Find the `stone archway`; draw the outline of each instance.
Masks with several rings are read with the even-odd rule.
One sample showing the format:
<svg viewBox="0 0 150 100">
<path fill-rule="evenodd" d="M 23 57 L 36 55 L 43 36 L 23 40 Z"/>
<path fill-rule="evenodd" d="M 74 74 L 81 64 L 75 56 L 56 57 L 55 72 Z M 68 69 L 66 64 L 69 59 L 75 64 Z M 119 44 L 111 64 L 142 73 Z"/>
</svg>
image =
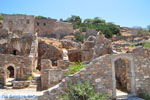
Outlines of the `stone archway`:
<svg viewBox="0 0 150 100">
<path fill-rule="evenodd" d="M 15 75 L 14 68 L 15 67 L 10 66 L 8 66 L 7 69 L 7 78 L 14 78 L 14 73 Z"/>
<path fill-rule="evenodd" d="M 12 80 L 16 79 L 16 69 L 14 64 L 7 64 L 7 66 L 6 64 L 4 68 L 6 69 L 4 69 L 5 73 L 4 78 L 5 76 L 4 80 L 5 78 L 5 85 L 7 85 L 7 82 Z"/>
<path fill-rule="evenodd" d="M 135 65 L 134 67 L 134 62 L 132 54 L 115 54 L 117 55 L 112 55 L 111 61 L 112 63 L 112 73 L 113 87 L 113 95 L 115 99 L 116 97 L 116 77 L 115 66 L 115 62 L 120 59 L 127 59 L 130 63 L 129 68 L 129 72 L 128 75 L 129 73 L 128 77 L 130 77 L 130 82 L 129 80 L 130 84 L 130 89 L 131 87 L 130 92 L 132 95 L 136 95 L 135 86 L 135 74 L 134 69 Z"/>
</svg>

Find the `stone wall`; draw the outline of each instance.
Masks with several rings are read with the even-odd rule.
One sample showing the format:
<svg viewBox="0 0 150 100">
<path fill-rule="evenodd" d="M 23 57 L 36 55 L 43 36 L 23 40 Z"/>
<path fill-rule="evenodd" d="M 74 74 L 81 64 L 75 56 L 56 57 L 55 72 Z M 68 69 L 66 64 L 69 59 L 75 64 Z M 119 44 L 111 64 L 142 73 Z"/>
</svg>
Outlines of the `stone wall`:
<svg viewBox="0 0 150 100">
<path fill-rule="evenodd" d="M 39 41 L 38 49 L 39 47 L 38 51 L 39 55 L 38 53 L 38 66 L 40 69 L 40 65 L 41 59 L 47 59 L 51 60 L 53 64 L 56 63 L 57 65 L 57 62 L 55 61 L 63 59 L 62 56 L 62 51 L 55 47 L 55 46 L 48 44 L 43 41 Z"/>
<path fill-rule="evenodd" d="M 34 16 L 21 15 L 17 15 L 13 14 L 15 15 L 4 15 L 3 25 L 3 29 L 8 29 L 6 30 L 13 32 L 11 31 L 18 30 L 19 30 L 23 32 L 24 33 L 34 33 Z"/>
<path fill-rule="evenodd" d="M 32 62 L 31 58 L 22 56 L 18 56 L 10 55 L 5 54 L 4 56 L 4 54 L 0 54 L 0 71 L 1 69 L 0 74 L 0 84 L 3 84 L 4 86 L 6 79 L 7 75 L 6 71 L 7 73 L 7 67 L 12 66 L 14 69 L 14 77 L 17 79 L 21 79 L 25 77 L 27 75 L 31 75 L 32 73 Z"/>
<path fill-rule="evenodd" d="M 134 48 L 132 52 L 131 50 L 131 52 L 144 57 L 149 58 L 150 58 L 150 49 L 142 48 L 136 48 L 135 50 Z"/>
<path fill-rule="evenodd" d="M 107 54 L 111 54 L 112 52 L 111 41 L 106 38 L 105 37 L 104 35 L 100 34 L 101 35 L 97 35 L 96 38 L 95 43 L 96 41 L 94 49 L 95 53 L 94 56 L 97 57 Z"/>
<path fill-rule="evenodd" d="M 21 89 L 29 87 L 30 83 L 30 81 L 13 81 L 12 84 L 13 84 L 13 88 L 16 89 Z"/>
<path fill-rule="evenodd" d="M 149 88 L 150 82 L 150 69 L 149 67 L 150 63 L 150 59 L 145 58 L 141 56 L 133 54 L 129 54 L 125 53 L 126 54 L 107 55 L 99 57 L 93 60 L 83 69 L 79 72 L 73 75 L 67 77 L 60 83 L 54 87 L 46 91 L 43 96 L 39 97 L 39 100 L 60 100 L 59 96 L 63 94 L 65 94 L 65 90 L 69 84 L 67 83 L 71 82 L 75 83 L 79 83 L 88 79 L 89 82 L 94 86 L 96 91 L 102 93 L 104 92 L 112 94 L 115 98 L 116 94 L 116 87 L 115 70 L 113 64 L 114 66 L 115 61 L 121 58 L 122 59 L 129 59 L 127 60 L 131 61 L 130 66 L 130 73 L 129 77 L 132 79 L 130 80 L 131 86 L 131 93 L 135 94 L 144 93 L 150 93 L 150 86 Z"/>
<path fill-rule="evenodd" d="M 37 32 L 39 36 L 43 36 L 49 33 L 52 33 L 54 31 L 55 25 L 56 20 L 54 19 L 38 18 L 35 18 L 35 24 L 34 22 L 35 28 L 35 32 Z"/>
<path fill-rule="evenodd" d="M 16 37 L 14 38 L 10 35 L 12 34 L 4 34 L 2 33 L 0 37 L 1 37 L 0 40 L 1 44 L 0 42 L 0 53 L 3 54 L 11 54 L 23 56 L 29 56 L 30 54 L 31 46 L 33 41 L 35 40 L 35 36 L 33 35 L 27 35 L 29 34 L 25 35 L 24 35 L 20 37 Z M 13 34 L 17 36 L 19 35 L 15 34 Z"/>
<path fill-rule="evenodd" d="M 49 19 L 43 18 L 35 18 L 35 32 L 39 33 L 38 34 L 38 36 L 50 37 L 57 38 L 61 38 L 68 34 L 73 33 L 73 28 L 71 24 L 64 22 L 56 21 L 58 20 L 47 18 Z"/>
<path fill-rule="evenodd" d="M 145 58 L 141 56 L 136 55 L 135 58 L 134 62 L 135 66 L 135 79 L 136 87 L 135 85 L 137 93 L 145 93 L 150 94 L 150 59 L 149 58 Z"/>
<path fill-rule="evenodd" d="M 79 72 L 73 75 L 67 77 L 63 80 L 62 81 L 61 83 L 52 88 L 48 90 L 44 93 L 44 96 L 40 97 L 39 96 L 39 100 L 60 100 L 59 96 L 65 93 L 65 89 L 67 89 L 67 87 L 71 81 L 74 83 L 79 83 L 83 81 L 86 81 L 88 78 L 88 80 L 91 84 L 95 86 L 95 90 L 98 92 L 107 92 L 111 94 L 112 94 L 112 86 L 113 88 L 112 81 L 112 72 L 110 64 L 111 62 L 110 55 L 106 55 L 108 56 L 104 56 L 96 59 L 92 61 L 92 62 Z M 104 64 L 101 64 L 102 63 Z"/>
<path fill-rule="evenodd" d="M 43 59 L 41 62 L 41 89 L 39 90 L 45 90 L 59 83 L 60 81 L 61 83 L 61 81 L 65 76 L 65 71 L 63 71 L 63 70 L 52 66 L 52 65 L 51 61 L 47 59 Z"/>
</svg>

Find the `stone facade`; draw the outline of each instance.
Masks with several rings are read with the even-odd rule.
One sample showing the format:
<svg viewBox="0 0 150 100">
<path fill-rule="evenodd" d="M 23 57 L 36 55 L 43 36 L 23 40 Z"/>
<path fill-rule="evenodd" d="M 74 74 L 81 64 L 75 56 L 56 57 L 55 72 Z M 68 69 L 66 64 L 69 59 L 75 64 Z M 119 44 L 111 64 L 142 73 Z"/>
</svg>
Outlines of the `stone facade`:
<svg viewBox="0 0 150 100">
<path fill-rule="evenodd" d="M 26 34 L 27 33 L 33 34 L 38 33 L 38 36 L 44 36 L 48 37 L 61 38 L 68 34 L 73 33 L 73 28 L 71 24 L 65 22 L 61 22 L 54 19 L 48 18 L 39 18 L 34 16 L 24 15 L 18 15 L 20 14 L 9 15 L 5 14 L 4 16 L 3 25 L 3 29 L 9 30 L 7 31 L 10 32 L 10 33 L 14 31 L 18 30 Z"/>
<path fill-rule="evenodd" d="M 34 16 L 19 15 L 4 15 L 3 25 L 3 29 L 6 29 L 10 32 L 17 30 L 19 30 L 25 33 L 34 33 Z"/>
</svg>

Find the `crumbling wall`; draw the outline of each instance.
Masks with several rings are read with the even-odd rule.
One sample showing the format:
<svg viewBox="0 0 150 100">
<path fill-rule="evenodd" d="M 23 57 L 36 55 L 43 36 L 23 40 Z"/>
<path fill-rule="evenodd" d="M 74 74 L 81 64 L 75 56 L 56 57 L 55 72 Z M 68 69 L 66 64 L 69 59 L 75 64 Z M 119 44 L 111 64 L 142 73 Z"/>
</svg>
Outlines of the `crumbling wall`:
<svg viewBox="0 0 150 100">
<path fill-rule="evenodd" d="M 131 87 L 135 90 L 135 94 L 144 93 L 150 93 L 150 87 L 149 89 L 150 81 L 150 69 L 149 67 L 150 63 L 150 59 L 145 58 L 141 56 L 133 54 L 128 54 L 124 53 L 126 54 L 107 55 L 99 57 L 93 60 L 83 69 L 79 72 L 73 75 L 67 77 L 60 83 L 54 87 L 46 91 L 43 96 L 39 97 L 39 100 L 60 100 L 60 95 L 65 94 L 65 90 L 66 90 L 69 84 L 69 82 L 78 83 L 82 82 L 86 80 L 87 80 L 94 86 L 96 91 L 102 93 L 106 92 L 107 93 L 113 94 L 113 96 L 115 96 L 116 90 L 116 86 L 114 86 L 114 82 L 116 82 L 116 80 L 114 80 L 115 75 L 114 77 L 115 72 L 112 67 L 112 64 L 115 62 L 112 62 L 114 58 L 118 58 L 116 59 L 122 58 L 120 59 L 131 57 L 133 58 L 129 59 L 132 63 L 130 67 L 130 72 L 132 68 L 133 70 L 134 68 L 133 73 L 130 73 L 130 77 L 134 80 L 131 80 L 132 82 L 133 87 Z"/>
<path fill-rule="evenodd" d="M 57 68 L 52 66 L 52 62 L 50 60 L 46 59 L 42 59 L 41 64 L 41 86 L 40 84 L 41 88 L 40 90 L 45 90 L 59 83 L 60 81 L 61 83 L 61 81 L 65 76 L 65 71 L 61 70 L 63 69 Z"/>
<path fill-rule="evenodd" d="M 112 72 L 110 64 L 111 63 L 111 59 L 110 55 L 106 55 L 106 56 L 101 57 L 93 60 L 92 62 L 79 72 L 73 75 L 67 77 L 59 84 L 45 92 L 43 96 L 39 97 L 39 100 L 60 100 L 60 97 L 59 96 L 65 93 L 65 89 L 67 89 L 67 87 L 69 84 L 69 82 L 78 83 L 82 82 L 83 81 L 87 81 L 87 80 L 94 86 L 96 91 L 99 92 L 104 92 L 112 94 Z"/>
<path fill-rule="evenodd" d="M 15 14 L 17 15 L 13 14 L 15 15 L 6 15 L 5 13 L 3 23 L 3 29 L 5 29 L 9 31 L 10 32 L 17 30 L 22 31 L 24 33 L 34 33 L 34 16 L 20 15 Z"/>
<path fill-rule="evenodd" d="M 0 81 L 1 79 L 0 84 L 5 85 L 5 82 L 7 74 L 6 71 L 7 73 L 6 69 L 7 71 L 7 67 L 12 66 L 14 67 L 15 71 L 15 78 L 18 79 L 22 79 L 27 75 L 31 75 L 32 73 L 32 63 L 31 58 L 22 56 L 17 56 L 5 54 L 0 54 L 0 70 L 1 68 L 0 74 L 0 78 L 1 76 Z"/>
<path fill-rule="evenodd" d="M 65 22 L 61 22 L 54 19 L 46 18 L 35 18 L 35 25 L 34 23 L 35 27 L 35 32 L 37 32 L 39 37 L 40 36 L 55 38 L 61 38 L 68 34 L 73 33 L 73 28 L 71 24 Z"/>
<path fill-rule="evenodd" d="M 1 36 L 0 40 L 1 44 L 0 42 L 0 53 L 3 54 L 10 54 L 24 56 L 29 56 L 31 48 L 32 43 L 35 39 L 35 36 L 33 35 L 25 34 L 27 35 L 18 36 L 18 35 L 14 33 L 15 34 L 9 34 L 6 32 L 7 33 L 3 32 L 5 33 L 1 33 L 0 38 Z M 13 37 L 14 35 L 18 37 Z"/>
<path fill-rule="evenodd" d="M 41 59 L 47 59 L 51 60 L 54 65 L 58 63 L 55 61 L 63 59 L 62 58 L 62 51 L 57 48 L 56 47 L 46 43 L 43 41 L 39 41 L 38 49 L 39 47 L 38 51 L 39 55 L 38 53 L 38 68 L 42 68 L 40 67 L 41 65 L 40 66 Z"/>
<path fill-rule="evenodd" d="M 94 48 L 95 52 L 94 56 L 97 57 L 107 54 L 111 54 L 112 52 L 111 41 L 105 38 L 104 35 L 101 34 L 96 36 L 96 40 L 94 41 L 96 41 L 95 46 Z"/>
</svg>

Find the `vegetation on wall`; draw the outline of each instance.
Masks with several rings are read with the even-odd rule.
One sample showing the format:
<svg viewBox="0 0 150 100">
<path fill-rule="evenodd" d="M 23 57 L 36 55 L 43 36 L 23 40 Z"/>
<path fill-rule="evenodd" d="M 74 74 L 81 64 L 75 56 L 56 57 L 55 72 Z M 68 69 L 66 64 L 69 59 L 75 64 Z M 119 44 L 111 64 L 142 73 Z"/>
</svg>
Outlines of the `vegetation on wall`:
<svg viewBox="0 0 150 100">
<path fill-rule="evenodd" d="M 80 71 L 81 69 L 85 67 L 84 63 L 82 62 L 74 62 L 69 68 L 69 72 L 68 70 L 67 75 L 71 75 L 75 73 Z"/>
<path fill-rule="evenodd" d="M 94 89 L 94 87 L 88 82 L 86 81 L 81 83 L 75 84 L 70 84 L 67 90 L 65 91 L 68 92 L 61 97 L 62 98 L 64 99 L 62 100 L 108 100 L 111 96 L 112 95 L 104 94 L 100 94 L 95 92 Z"/>
<path fill-rule="evenodd" d="M 63 21 L 68 22 L 72 24 L 74 29 L 80 29 L 81 32 L 86 32 L 86 29 L 95 29 L 96 31 L 100 31 L 108 38 L 112 37 L 114 35 L 120 35 L 120 26 L 118 25 L 116 25 L 112 23 L 107 23 L 105 20 L 98 17 L 96 17 L 93 19 L 86 19 L 82 21 L 82 19 L 78 16 L 72 15 L 72 16 L 65 20 Z"/>
<path fill-rule="evenodd" d="M 145 42 L 143 45 L 144 48 L 150 48 L 150 42 Z"/>
</svg>

